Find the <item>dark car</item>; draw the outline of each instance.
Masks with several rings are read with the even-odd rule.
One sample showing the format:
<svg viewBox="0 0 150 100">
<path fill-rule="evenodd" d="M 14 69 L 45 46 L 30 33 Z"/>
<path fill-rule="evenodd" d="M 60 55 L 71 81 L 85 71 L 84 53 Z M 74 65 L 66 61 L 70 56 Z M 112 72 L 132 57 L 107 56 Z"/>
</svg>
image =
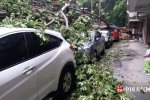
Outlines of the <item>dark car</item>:
<svg viewBox="0 0 150 100">
<path fill-rule="evenodd" d="M 90 31 L 89 34 L 90 38 L 89 36 L 89 41 L 85 43 L 83 43 L 81 47 L 78 48 L 79 52 L 83 53 L 87 53 L 90 61 L 91 59 L 95 58 L 99 58 L 100 54 L 104 54 L 105 50 L 105 39 L 103 35 L 98 31 Z"/>
</svg>

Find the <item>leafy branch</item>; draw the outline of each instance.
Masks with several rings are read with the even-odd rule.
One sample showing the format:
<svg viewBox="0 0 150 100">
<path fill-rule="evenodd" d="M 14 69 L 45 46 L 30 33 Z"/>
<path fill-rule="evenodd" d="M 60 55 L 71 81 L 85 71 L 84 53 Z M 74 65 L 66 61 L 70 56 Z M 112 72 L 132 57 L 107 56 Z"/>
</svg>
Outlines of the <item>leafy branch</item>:
<svg viewBox="0 0 150 100">
<path fill-rule="evenodd" d="M 78 67 L 76 71 L 77 79 L 77 87 L 71 98 L 71 100 L 119 100 L 131 100 L 130 96 L 126 93 L 125 92 L 118 94 L 115 89 L 116 85 L 120 84 L 124 84 L 117 81 L 117 80 L 113 78 L 113 74 L 109 67 L 111 60 L 111 56 L 113 55 L 109 52 L 100 62 L 95 62 L 91 64 L 88 63 L 88 57 L 86 54 L 82 54 L 78 52 L 77 48 L 82 44 L 87 41 L 88 41 L 88 31 L 92 29 L 93 28 L 92 26 L 93 22 L 91 16 L 90 16 L 86 14 L 79 15 L 72 11 L 68 11 L 70 12 L 66 14 L 65 15 L 64 10 L 71 6 L 73 4 L 74 0 L 68 0 L 70 1 L 66 2 L 63 0 L 64 4 L 64 5 L 55 15 L 43 9 L 39 9 L 38 11 L 30 6 L 29 0 L 15 0 L 15 3 L 11 0 L 3 0 L 3 2 L 1 2 L 0 1 L 1 5 L 5 11 L 6 9 L 10 16 L 6 17 L 1 23 L 1 26 L 13 27 L 26 27 L 39 29 L 43 31 L 45 29 L 50 26 L 55 30 L 61 32 L 67 41 L 74 45 L 74 48 L 75 58 L 77 62 Z M 46 24 L 45 25 L 46 21 L 45 18 L 47 17 L 46 14 L 48 14 L 51 18 L 51 20 Z M 77 4 L 82 5 L 80 4 L 84 2 L 87 0 L 77 0 Z M 70 19 L 68 18 L 69 16 L 72 20 L 71 19 L 71 24 L 69 24 Z M 65 21 L 65 26 L 63 22 L 62 24 L 61 21 Z M 81 33 L 85 33 L 87 35 L 82 35 Z M 59 21 L 61 17 L 63 20 Z M 43 37 L 40 33 L 39 36 Z M 34 11 L 39 13 L 33 13 Z M 50 0 L 47 1 L 50 2 Z M 17 8 L 20 7 L 22 8 Z"/>
</svg>

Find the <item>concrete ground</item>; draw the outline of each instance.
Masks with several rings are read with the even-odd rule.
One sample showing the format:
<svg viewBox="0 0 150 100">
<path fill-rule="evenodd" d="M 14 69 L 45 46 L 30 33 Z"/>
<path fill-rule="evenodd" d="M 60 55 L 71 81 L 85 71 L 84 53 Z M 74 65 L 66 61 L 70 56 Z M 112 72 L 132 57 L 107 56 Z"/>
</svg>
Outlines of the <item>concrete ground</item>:
<svg viewBox="0 0 150 100">
<path fill-rule="evenodd" d="M 124 56 L 120 59 L 119 60 L 114 58 L 112 65 L 112 69 L 114 70 L 114 77 L 118 79 L 120 81 L 124 81 L 125 85 L 128 87 L 150 87 L 150 76 L 148 76 L 143 72 L 144 68 L 144 58 L 143 56 L 146 50 L 144 46 L 144 44 L 140 44 L 140 43 L 134 40 L 130 40 L 129 42 L 125 44 L 121 44 L 113 47 L 116 48 L 121 48 L 122 52 L 124 52 Z M 148 92 L 141 92 L 135 91 L 137 92 L 131 92 L 134 96 L 134 100 L 150 100 L 150 91 Z M 142 91 L 142 90 L 143 89 L 139 90 Z"/>
</svg>

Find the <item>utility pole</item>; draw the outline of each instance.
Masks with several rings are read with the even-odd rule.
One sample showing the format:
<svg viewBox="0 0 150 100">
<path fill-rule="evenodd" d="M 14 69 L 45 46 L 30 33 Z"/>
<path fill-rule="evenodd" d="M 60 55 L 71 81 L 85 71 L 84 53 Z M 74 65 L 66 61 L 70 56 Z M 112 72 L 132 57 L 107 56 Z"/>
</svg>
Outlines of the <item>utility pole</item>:
<svg viewBox="0 0 150 100">
<path fill-rule="evenodd" d="M 99 17 L 101 14 L 101 10 L 100 12 L 101 6 L 101 0 L 99 0 Z"/>
<path fill-rule="evenodd" d="M 101 0 L 99 0 L 99 17 L 101 16 Z M 100 27 L 101 20 L 99 19 L 99 25 Z"/>
<path fill-rule="evenodd" d="M 91 15 L 93 12 L 93 0 L 91 0 Z"/>
</svg>

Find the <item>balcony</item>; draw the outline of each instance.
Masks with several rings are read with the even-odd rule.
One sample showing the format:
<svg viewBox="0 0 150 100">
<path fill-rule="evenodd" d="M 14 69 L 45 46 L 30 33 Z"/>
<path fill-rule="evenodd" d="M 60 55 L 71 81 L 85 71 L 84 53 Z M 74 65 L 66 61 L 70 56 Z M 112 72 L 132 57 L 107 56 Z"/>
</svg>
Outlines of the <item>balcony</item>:
<svg viewBox="0 0 150 100">
<path fill-rule="evenodd" d="M 135 8 L 135 11 L 140 12 L 150 12 L 150 0 L 137 0 Z"/>
<path fill-rule="evenodd" d="M 150 12 L 150 0 L 127 0 L 127 5 L 129 13 L 130 12 Z"/>
</svg>

